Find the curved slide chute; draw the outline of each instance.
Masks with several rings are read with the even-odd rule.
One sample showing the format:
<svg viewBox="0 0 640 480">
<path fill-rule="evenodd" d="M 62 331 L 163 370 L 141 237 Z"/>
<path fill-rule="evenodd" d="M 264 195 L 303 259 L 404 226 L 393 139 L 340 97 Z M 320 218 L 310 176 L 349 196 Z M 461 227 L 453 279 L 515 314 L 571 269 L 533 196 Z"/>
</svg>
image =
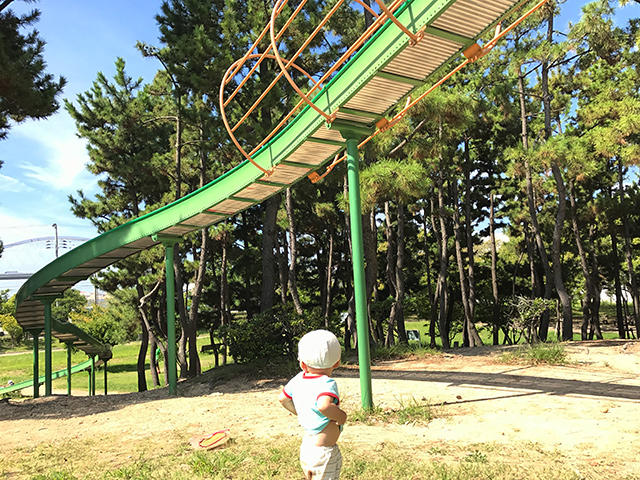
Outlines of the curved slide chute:
<svg viewBox="0 0 640 480">
<path fill-rule="evenodd" d="M 340 154 L 345 147 L 344 129 L 358 132 L 364 136 L 389 127 L 390 122 L 384 116 L 414 91 L 428 82 L 439 67 L 457 57 L 466 63 L 474 60 L 485 52 L 474 42 L 515 7 L 515 0 L 397 0 L 392 2 L 393 12 L 352 56 L 315 95 L 306 105 L 254 152 L 242 163 L 202 188 L 162 208 L 130 221 L 79 246 L 58 258 L 33 275 L 17 293 L 17 320 L 25 330 L 41 331 L 44 327 L 46 299 L 61 295 L 63 291 L 96 272 L 144 249 L 217 223 L 263 201 L 315 172 Z M 52 322 L 50 334 L 92 355 L 110 357 L 110 349 L 72 325 Z M 275 6 L 281 9 L 283 2 L 279 0 Z M 329 124 L 325 111 L 331 113 Z"/>
</svg>

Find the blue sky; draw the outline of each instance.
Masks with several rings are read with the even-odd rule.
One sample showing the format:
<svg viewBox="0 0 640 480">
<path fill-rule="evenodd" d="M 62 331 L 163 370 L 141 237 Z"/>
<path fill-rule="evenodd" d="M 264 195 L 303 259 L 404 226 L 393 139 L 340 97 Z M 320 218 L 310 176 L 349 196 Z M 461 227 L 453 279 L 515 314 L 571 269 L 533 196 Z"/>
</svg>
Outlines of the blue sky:
<svg viewBox="0 0 640 480">
<path fill-rule="evenodd" d="M 9 131 L 8 139 L 0 142 L 0 158 L 5 162 L 0 171 L 0 239 L 6 244 L 30 238 L 54 235 L 53 223 L 57 223 L 60 236 L 95 237 L 96 231 L 88 221 L 76 218 L 71 212 L 67 196 L 81 189 L 88 194 L 97 192 L 96 178 L 86 170 L 87 157 L 85 142 L 75 136 L 75 124 L 63 108 L 46 120 L 25 122 L 15 126 Z M 114 62 L 117 57 L 124 58 L 130 75 L 150 81 L 158 67 L 154 60 L 142 58 L 134 46 L 138 40 L 158 45 L 158 31 L 154 16 L 160 10 L 161 0 L 111 0 L 107 2 L 73 0 L 44 0 L 29 4 L 17 0 L 9 7 L 19 14 L 38 8 L 41 12 L 40 21 L 35 25 L 46 43 L 44 54 L 48 72 L 68 79 L 62 98 L 74 100 L 77 94 L 89 89 L 99 70 L 110 78 L 115 73 Z M 54 258 L 53 250 L 44 248 L 44 244 L 31 244 L 7 249 L 0 260 L 0 272 L 11 271 L 34 272 Z M 14 284 L 1 282 L 0 289 L 14 288 Z"/>
<path fill-rule="evenodd" d="M 71 212 L 67 197 L 80 189 L 90 195 L 97 191 L 96 178 L 86 170 L 87 156 L 84 141 L 76 137 L 74 123 L 63 108 L 58 113 L 43 121 L 27 121 L 10 129 L 8 140 L 0 141 L 0 158 L 5 162 L 0 172 L 0 239 L 6 244 L 30 238 L 53 235 L 52 223 L 57 223 L 60 235 L 94 237 L 97 233 L 88 221 L 76 218 Z M 161 0 L 113 0 L 107 1 L 67 0 L 43 0 L 29 4 L 17 0 L 9 7 L 20 14 L 37 8 L 42 12 L 37 28 L 47 44 L 44 53 L 48 72 L 66 77 L 68 83 L 61 97 L 74 100 L 76 95 L 89 89 L 99 70 L 109 78 L 114 74 L 114 62 L 117 57 L 125 58 L 129 75 L 150 81 L 158 67 L 154 59 L 144 59 L 135 48 L 135 43 L 139 40 L 158 46 L 158 31 L 154 16 L 159 12 Z M 54 257 L 53 250 L 46 250 L 43 245 L 32 245 L 7 249 L 0 261 L 0 273 L 11 270 L 34 272 L 48 263 Z M 577 21 L 581 7 L 586 1 L 569 0 L 563 8 L 564 13 L 557 23 L 558 28 L 565 29 L 569 20 Z M 634 7 L 626 7 L 621 16 L 627 18 Z M 15 287 L 2 283 L 0 289 Z"/>
</svg>

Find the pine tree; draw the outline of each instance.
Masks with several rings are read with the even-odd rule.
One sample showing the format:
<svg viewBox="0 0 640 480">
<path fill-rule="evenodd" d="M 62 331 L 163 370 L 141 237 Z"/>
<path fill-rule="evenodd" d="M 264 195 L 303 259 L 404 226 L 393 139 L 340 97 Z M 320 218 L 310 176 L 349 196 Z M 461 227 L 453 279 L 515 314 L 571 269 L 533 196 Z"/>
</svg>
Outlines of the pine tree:
<svg viewBox="0 0 640 480">
<path fill-rule="evenodd" d="M 11 1 L 0 2 L 0 140 L 5 139 L 12 122 L 19 123 L 28 118 L 39 119 L 45 118 L 57 111 L 59 105 L 56 98 L 61 92 L 67 80 L 60 76 L 56 81 L 53 75 L 45 72 L 46 66 L 43 55 L 45 43 L 39 36 L 37 31 L 33 30 L 25 35 L 20 30 L 32 27 L 39 19 L 40 13 L 37 9 L 26 15 L 17 16 L 10 10 L 6 10 Z"/>
</svg>

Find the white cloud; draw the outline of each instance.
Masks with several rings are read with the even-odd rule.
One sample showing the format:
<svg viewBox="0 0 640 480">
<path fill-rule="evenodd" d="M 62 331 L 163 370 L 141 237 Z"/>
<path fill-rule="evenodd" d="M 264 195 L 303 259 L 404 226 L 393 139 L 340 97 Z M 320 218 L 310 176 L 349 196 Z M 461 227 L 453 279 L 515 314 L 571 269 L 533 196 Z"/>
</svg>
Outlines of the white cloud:
<svg viewBox="0 0 640 480">
<path fill-rule="evenodd" d="M 33 189 L 22 182 L 12 177 L 0 174 L 0 191 L 12 193 L 21 193 L 33 191 Z"/>
<path fill-rule="evenodd" d="M 12 135 L 21 136 L 38 144 L 43 156 L 41 160 L 36 163 L 29 161 L 20 163 L 19 167 L 25 171 L 25 177 L 45 184 L 52 188 L 60 190 L 67 190 L 80 183 L 85 184 L 87 179 L 82 177 L 90 176 L 85 167 L 89 160 L 86 150 L 86 142 L 76 136 L 75 127 L 72 120 L 67 113 L 63 111 L 43 121 L 28 121 L 14 128 Z"/>
</svg>

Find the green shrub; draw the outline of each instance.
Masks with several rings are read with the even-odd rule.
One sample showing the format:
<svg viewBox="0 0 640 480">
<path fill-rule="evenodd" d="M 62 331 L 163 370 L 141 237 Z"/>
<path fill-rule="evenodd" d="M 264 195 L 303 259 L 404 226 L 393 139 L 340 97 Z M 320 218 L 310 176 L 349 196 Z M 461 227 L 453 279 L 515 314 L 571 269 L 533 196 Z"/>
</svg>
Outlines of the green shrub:
<svg viewBox="0 0 640 480">
<path fill-rule="evenodd" d="M 0 314 L 0 325 L 4 331 L 8 333 L 11 338 L 13 346 L 17 345 L 23 340 L 24 334 L 23 330 L 13 315 L 7 314 Z"/>
<path fill-rule="evenodd" d="M 272 359 L 286 357 L 293 359 L 297 358 L 297 344 L 301 336 L 308 331 L 324 327 L 324 321 L 319 310 L 315 309 L 298 316 L 291 304 L 277 306 L 269 311 L 255 315 L 251 318 L 237 318 L 232 324 L 221 329 L 222 335 L 226 335 L 231 355 L 236 362 L 244 363 L 266 358 Z"/>
<path fill-rule="evenodd" d="M 115 318 L 107 314 L 104 308 L 96 305 L 88 313 L 72 312 L 69 315 L 72 322 L 84 330 L 98 340 L 112 346 L 124 342 L 126 339 L 127 333 L 125 327 Z"/>
</svg>

